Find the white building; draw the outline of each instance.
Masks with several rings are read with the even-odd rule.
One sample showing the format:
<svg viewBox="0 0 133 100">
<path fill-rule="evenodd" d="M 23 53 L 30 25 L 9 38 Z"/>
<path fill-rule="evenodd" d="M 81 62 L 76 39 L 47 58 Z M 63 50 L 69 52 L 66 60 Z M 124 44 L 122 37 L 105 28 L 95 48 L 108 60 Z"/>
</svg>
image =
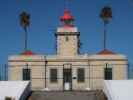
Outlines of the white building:
<svg viewBox="0 0 133 100">
<path fill-rule="evenodd" d="M 32 89 L 35 90 L 41 90 L 45 89 L 54 90 L 79 90 L 98 89 L 102 89 L 103 85 L 103 80 L 120 80 L 127 79 L 127 72 L 128 60 L 126 56 L 124 55 L 114 53 L 106 49 L 96 54 L 91 55 L 87 54 L 85 54 L 81 55 L 79 50 L 80 46 L 80 33 L 77 27 L 73 25 L 74 18 L 71 16 L 68 10 L 65 10 L 63 15 L 60 19 L 62 23 L 63 24 L 59 27 L 58 27 L 55 34 L 57 47 L 56 49 L 57 51 L 55 55 L 40 55 L 36 54 L 31 51 L 26 51 L 21 54 L 17 55 L 10 55 L 8 59 L 9 71 L 9 80 L 29 80 L 31 81 Z"/>
</svg>

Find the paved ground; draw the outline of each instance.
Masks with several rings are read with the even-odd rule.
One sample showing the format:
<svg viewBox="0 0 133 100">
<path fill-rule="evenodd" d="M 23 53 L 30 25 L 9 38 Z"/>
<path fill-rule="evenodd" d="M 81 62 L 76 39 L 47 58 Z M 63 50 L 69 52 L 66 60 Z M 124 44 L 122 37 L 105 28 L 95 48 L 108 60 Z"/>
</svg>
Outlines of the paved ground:
<svg viewBox="0 0 133 100">
<path fill-rule="evenodd" d="M 28 100 L 108 100 L 106 99 L 105 98 L 105 97 L 102 91 L 98 90 L 99 91 L 88 91 L 90 92 L 86 91 L 67 91 L 69 92 L 65 91 L 67 92 L 57 91 L 49 91 L 51 92 L 37 91 L 32 93 L 30 99 Z"/>
</svg>

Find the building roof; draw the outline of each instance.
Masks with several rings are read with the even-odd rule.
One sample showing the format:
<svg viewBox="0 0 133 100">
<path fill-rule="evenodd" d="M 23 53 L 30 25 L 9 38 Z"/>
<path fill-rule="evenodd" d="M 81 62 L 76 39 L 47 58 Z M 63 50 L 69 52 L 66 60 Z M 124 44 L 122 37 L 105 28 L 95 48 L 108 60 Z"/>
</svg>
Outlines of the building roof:
<svg viewBox="0 0 133 100">
<path fill-rule="evenodd" d="M 105 89 L 103 89 L 105 93 L 108 98 L 108 100 L 132 100 L 133 98 L 133 80 L 107 80 L 105 81 L 104 82 L 104 86 L 103 84 L 104 88 Z"/>
<path fill-rule="evenodd" d="M 99 55 L 112 55 L 117 54 L 107 49 L 105 49 L 97 53 Z"/>
<path fill-rule="evenodd" d="M 15 99 L 13 100 L 20 100 L 22 95 L 23 95 L 24 91 L 29 87 L 29 82 L 27 81 L 0 81 L 0 100 L 5 100 L 5 97 L 11 97 Z"/>
</svg>

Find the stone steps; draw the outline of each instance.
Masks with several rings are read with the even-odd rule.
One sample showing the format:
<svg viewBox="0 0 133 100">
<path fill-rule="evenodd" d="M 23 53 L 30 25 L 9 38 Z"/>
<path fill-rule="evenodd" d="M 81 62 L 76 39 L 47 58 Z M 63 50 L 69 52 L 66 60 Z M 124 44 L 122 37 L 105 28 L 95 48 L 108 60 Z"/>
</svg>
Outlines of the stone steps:
<svg viewBox="0 0 133 100">
<path fill-rule="evenodd" d="M 66 92 L 62 91 L 51 91 L 47 92 L 41 91 L 35 91 L 37 92 L 33 92 L 31 95 L 29 100 L 106 100 L 103 92 L 101 91 L 64 91 Z"/>
</svg>

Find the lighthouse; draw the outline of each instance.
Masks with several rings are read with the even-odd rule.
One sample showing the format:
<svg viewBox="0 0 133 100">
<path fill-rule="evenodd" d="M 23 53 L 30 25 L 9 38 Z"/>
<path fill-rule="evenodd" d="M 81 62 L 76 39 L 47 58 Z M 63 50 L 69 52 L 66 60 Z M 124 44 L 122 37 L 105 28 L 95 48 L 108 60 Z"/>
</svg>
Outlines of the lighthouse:
<svg viewBox="0 0 133 100">
<path fill-rule="evenodd" d="M 74 25 L 74 17 L 71 15 L 69 10 L 65 9 L 64 11 L 64 15 L 60 17 L 61 26 L 58 27 L 55 35 L 57 40 L 57 55 L 62 56 L 74 56 L 78 54 L 79 52 L 79 42 L 80 42 L 79 38 L 80 34 L 77 27 L 75 26 Z"/>
<path fill-rule="evenodd" d="M 91 90 L 102 89 L 104 80 L 122 80 L 127 79 L 127 74 L 128 60 L 126 56 L 122 54 L 112 52 L 105 49 L 102 51 L 98 53 L 90 54 L 89 52 L 85 54 L 80 54 L 80 33 L 78 29 L 74 23 L 75 19 L 72 15 L 68 9 L 65 9 L 63 15 L 58 19 L 60 20 L 60 24 L 57 28 L 55 34 L 54 32 L 56 39 L 56 53 L 53 55 L 46 55 L 35 53 L 31 52 L 33 51 L 28 51 L 18 54 L 9 55 L 8 60 L 8 80 L 13 80 L 30 81 L 32 90 L 37 91 L 44 90 L 49 91 L 47 90 L 58 91 L 82 91 Z"/>
</svg>

